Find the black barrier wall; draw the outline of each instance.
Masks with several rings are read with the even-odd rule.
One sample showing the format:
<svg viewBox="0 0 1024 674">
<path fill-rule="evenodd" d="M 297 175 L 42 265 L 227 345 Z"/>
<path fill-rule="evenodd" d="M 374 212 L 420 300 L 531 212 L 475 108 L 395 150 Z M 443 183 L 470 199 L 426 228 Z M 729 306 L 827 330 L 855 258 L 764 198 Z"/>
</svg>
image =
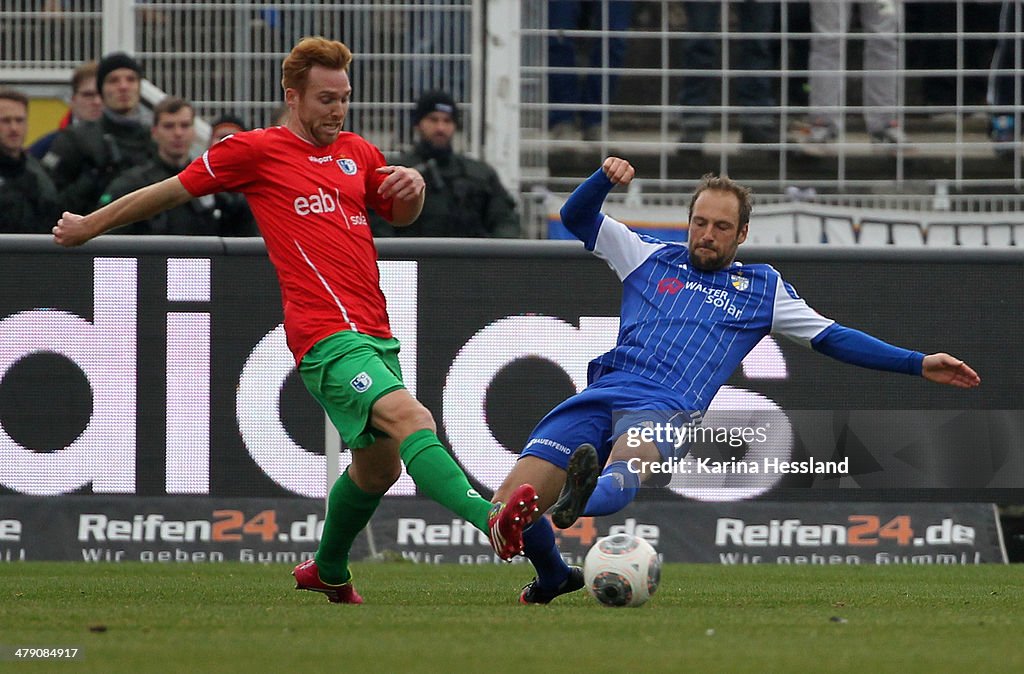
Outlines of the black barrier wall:
<svg viewBox="0 0 1024 674">
<path fill-rule="evenodd" d="M 997 517 L 992 504 L 751 502 L 729 503 L 668 502 L 663 500 L 638 503 L 615 515 L 597 518 L 583 517 L 568 529 L 554 531 L 559 548 L 568 562 L 581 565 L 588 549 L 601 537 L 623 532 L 641 537 L 657 548 L 664 561 L 731 565 L 770 564 L 856 565 L 867 564 L 923 564 L 964 565 L 1007 562 Z M 323 528 L 324 504 L 312 500 L 197 497 L 60 497 L 60 507 L 49 507 L 46 498 L 0 496 L 0 562 L 51 560 L 88 562 L 199 563 L 297 563 L 314 556 Z M 501 564 L 483 533 L 426 498 L 385 498 L 372 521 L 373 536 L 359 535 L 353 546 L 352 559 L 372 557 L 399 558 L 418 563 Z"/>
<path fill-rule="evenodd" d="M 284 344 L 277 283 L 260 241 L 111 238 L 69 252 L 55 247 L 47 237 L 0 237 L 0 494 L 196 495 L 222 497 L 321 497 L 325 490 L 324 417 L 303 388 Z M 971 392 L 935 386 L 920 379 L 854 368 L 781 340 L 765 340 L 747 359 L 716 402 L 719 414 L 754 409 L 783 414 L 766 433 L 776 458 L 843 462 L 848 468 L 837 474 L 754 475 L 738 472 L 675 475 L 667 488 L 643 490 L 642 498 L 735 500 L 740 498 L 918 500 L 1024 502 L 1024 397 L 1019 382 L 1019 336 L 1024 330 L 1022 254 L 1012 251 L 918 251 L 817 248 L 773 249 L 742 247 L 740 260 L 772 263 L 814 308 L 833 319 L 910 349 L 953 352 L 979 370 L 984 384 Z M 574 243 L 437 241 L 381 242 L 382 279 L 409 386 L 434 414 L 443 437 L 479 488 L 490 492 L 503 478 L 537 419 L 585 383 L 586 362 L 615 343 L 620 285 L 612 272 Z M 712 441 L 694 448 L 694 458 L 723 466 L 752 458 L 750 447 Z M 403 477 L 392 494 L 414 494 L 412 482 Z"/>
</svg>

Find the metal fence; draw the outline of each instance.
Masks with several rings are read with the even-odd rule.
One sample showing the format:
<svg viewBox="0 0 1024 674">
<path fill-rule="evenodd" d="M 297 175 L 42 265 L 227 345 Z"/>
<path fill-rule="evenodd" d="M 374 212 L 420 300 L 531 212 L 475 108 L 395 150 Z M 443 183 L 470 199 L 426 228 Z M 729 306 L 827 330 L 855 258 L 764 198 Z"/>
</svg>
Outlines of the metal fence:
<svg viewBox="0 0 1024 674">
<path fill-rule="evenodd" d="M 474 11 L 480 15 L 482 3 L 469 0 L 393 3 L 359 0 L 342 3 L 302 2 L 277 3 L 102 0 L 47 2 L 4 0 L 0 5 L 0 83 L 68 82 L 72 67 L 111 51 L 123 50 L 138 56 L 147 77 L 160 91 L 185 97 L 194 103 L 199 114 L 208 118 L 230 111 L 254 127 L 273 123 L 281 109 L 280 64 L 296 41 L 305 35 L 324 35 L 344 40 L 356 55 L 351 70 L 354 92 L 348 127 L 368 137 L 387 152 L 410 142 L 409 114 L 417 94 L 430 88 L 445 88 L 466 103 L 464 141 L 468 148 L 479 153 L 477 102 L 482 99 L 472 78 Z"/>
<path fill-rule="evenodd" d="M 687 164 L 731 174 L 746 173 L 754 187 L 776 191 L 795 182 L 820 192 L 921 193 L 940 182 L 956 192 L 1015 193 L 1021 188 L 1020 140 L 1022 11 L 1021 2 L 916 1 L 850 2 L 672 2 L 668 0 L 594 3 L 593 11 L 570 26 L 558 7 L 569 3 L 531 1 L 523 16 L 523 119 L 523 173 L 567 188 L 579 176 L 550 170 L 567 164 L 551 157 L 583 148 L 647 157 L 648 184 L 665 190 L 689 186 L 698 176 L 685 175 Z M 902 143 L 873 143 L 863 118 L 885 113 L 907 135 Z M 834 141 L 811 144 L 811 120 L 837 113 Z M 835 9 L 846 5 L 855 7 L 850 21 L 836 19 L 831 32 L 823 32 L 819 6 Z M 892 33 L 870 32 L 872 13 L 891 11 Z M 833 84 L 838 90 L 834 105 L 821 105 L 809 85 L 822 90 Z M 614 25 L 614 5 L 630 5 L 627 27 L 616 30 Z M 564 82 L 582 86 L 574 100 L 560 94 Z M 993 120 L 1006 124 L 998 144 L 989 135 Z M 766 133 L 748 135 L 748 121 L 761 118 Z M 707 133 L 692 133 L 693 121 L 710 117 Z M 996 102 L 989 86 L 999 79 L 1004 95 Z M 573 43 L 572 55 L 558 53 L 565 41 Z M 873 90 L 891 87 L 891 102 Z M 833 49 L 834 64 L 819 54 Z M 992 65 L 997 48 L 1006 58 Z M 576 126 L 560 123 L 567 112 Z M 873 52 L 890 51 L 883 59 Z"/>
<path fill-rule="evenodd" d="M 389 152 L 401 150 L 412 140 L 408 116 L 418 93 L 434 86 L 451 90 L 465 111 L 460 147 L 495 164 L 506 183 L 520 194 L 532 233 L 539 235 L 551 195 L 561 198 L 607 154 L 627 156 L 637 167 L 642 201 L 680 205 L 700 174 L 709 170 L 730 174 L 753 186 L 765 202 L 786 202 L 796 190 L 803 202 L 928 211 L 999 213 L 1022 211 L 1021 128 L 1024 13 L 1020 0 L 854 1 L 852 17 L 824 31 L 814 6 L 840 7 L 840 0 L 727 0 L 701 3 L 664 0 L 511 0 L 353 1 L 342 3 L 173 2 L 130 0 L 2 1 L 0 5 L 0 83 L 66 82 L 72 66 L 118 48 L 138 54 L 148 77 L 161 91 L 189 98 L 206 118 L 231 110 L 253 125 L 271 124 L 280 105 L 279 66 L 291 45 L 304 34 L 323 34 L 345 40 L 357 55 L 351 71 L 355 93 L 348 126 Z M 906 136 L 901 143 L 873 143 L 864 117 L 886 111 Z M 836 112 L 835 139 L 815 145 L 810 121 Z M 815 103 L 814 89 L 825 74 L 839 91 L 835 104 Z M 867 90 L 894 81 L 894 100 L 880 103 Z M 835 63 L 827 64 L 813 54 L 816 39 L 830 44 Z M 767 134 L 747 133 L 753 119 L 764 121 Z M 893 13 L 887 24 L 870 14 L 887 9 Z M 704 133 L 691 132 L 695 118 L 708 122 Z M 991 85 L 1004 85 L 997 101 Z M 1001 123 L 999 143 L 990 133 Z M 881 60 L 874 51 L 890 50 Z"/>
<path fill-rule="evenodd" d="M 0 70 L 7 81 L 44 81 L 50 77 L 57 76 L 85 61 L 96 58 L 103 39 L 103 11 L 105 3 L 101 0 L 70 0 L 64 1 L 2 0 L 0 4 Z"/>
</svg>

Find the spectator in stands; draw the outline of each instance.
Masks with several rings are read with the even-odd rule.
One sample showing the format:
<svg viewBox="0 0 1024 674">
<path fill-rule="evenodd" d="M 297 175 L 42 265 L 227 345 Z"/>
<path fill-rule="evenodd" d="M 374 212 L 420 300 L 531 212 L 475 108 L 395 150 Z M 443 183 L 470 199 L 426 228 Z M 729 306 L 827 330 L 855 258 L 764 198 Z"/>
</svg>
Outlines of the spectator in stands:
<svg viewBox="0 0 1024 674">
<path fill-rule="evenodd" d="M 809 100 L 809 86 L 807 74 L 809 66 L 809 39 L 794 39 L 798 33 L 800 38 L 806 38 L 811 33 L 810 9 L 806 2 L 780 4 L 780 26 L 785 25 L 790 37 L 782 42 L 779 51 L 781 59 L 784 48 L 787 67 L 786 72 L 782 70 L 780 80 L 786 83 L 786 99 L 782 104 L 792 107 L 807 107 Z"/>
<path fill-rule="evenodd" d="M 190 162 L 189 151 L 195 139 L 194 111 L 190 104 L 181 98 L 167 97 L 155 107 L 151 133 L 157 147 L 157 156 L 139 166 L 129 169 L 113 180 L 99 200 L 99 206 L 103 206 L 142 187 L 159 182 L 177 174 Z M 188 202 L 117 230 L 117 234 L 221 235 L 221 223 L 213 194 Z"/>
<path fill-rule="evenodd" d="M 70 126 L 86 121 L 94 121 L 99 119 L 103 111 L 102 99 L 97 87 L 96 77 L 98 64 L 94 61 L 89 61 L 74 70 L 71 81 L 72 92 L 69 109 L 59 123 L 58 129 L 39 138 L 29 147 L 28 153 L 40 160 L 49 150 L 54 140 L 62 130 Z"/>
<path fill-rule="evenodd" d="M 989 105 L 999 106 L 990 118 L 990 135 L 997 156 L 1005 158 L 1013 158 L 1015 145 L 1019 140 L 1016 130 L 1020 122 L 1020 111 L 1023 93 L 1016 90 L 1016 85 L 1019 81 L 1024 86 L 1019 70 L 1015 71 L 1017 59 L 1024 58 L 1024 46 L 1019 38 L 1014 38 L 1013 33 L 1024 19 L 1013 14 L 1022 12 L 1021 3 L 1004 0 L 1001 7 L 998 30 L 1000 34 L 993 57 L 987 97 Z"/>
<path fill-rule="evenodd" d="M 213 121 L 210 125 L 211 131 L 208 145 L 211 146 L 228 136 L 237 133 L 246 131 L 247 129 L 243 121 L 237 116 L 230 114 L 224 114 Z"/>
<path fill-rule="evenodd" d="M 219 221 L 219 235 L 224 236 L 259 236 L 259 230 L 245 197 L 242 193 L 232 192 L 219 192 L 214 195 L 216 214 Z M 247 130 L 243 122 L 239 117 L 226 113 L 211 123 L 210 147 L 226 137 Z"/>
<path fill-rule="evenodd" d="M 380 236 L 479 237 L 515 238 L 520 236 L 520 221 L 513 199 L 502 185 L 494 169 L 485 163 L 454 152 L 452 142 L 460 121 L 459 109 L 448 92 L 432 91 L 423 94 L 417 101 L 412 120 L 419 140 L 412 151 L 398 158 L 397 164 L 416 168 L 426 180 L 426 198 L 422 212 L 410 226 L 394 228 L 374 217 L 372 223 L 374 234 Z"/>
<path fill-rule="evenodd" d="M 884 146 L 895 147 L 907 142 L 897 116 L 897 72 L 899 16 L 901 11 L 901 0 L 811 0 L 812 35 L 810 57 L 810 106 L 813 111 L 806 143 L 810 149 L 835 141 L 844 129 L 844 116 L 838 107 L 844 104 L 841 96 L 844 75 L 839 73 L 850 24 L 853 5 L 858 5 L 860 21 L 865 33 L 863 67 L 865 71 L 876 71 L 863 76 L 863 91 L 864 119 L 871 142 Z"/>
<path fill-rule="evenodd" d="M 468 50 L 472 42 L 472 16 L 469 11 L 471 3 L 453 3 L 449 0 L 420 0 L 421 9 L 414 14 L 407 25 L 403 41 L 408 47 L 397 47 L 409 52 L 399 76 L 409 97 L 414 99 L 421 92 L 442 89 L 449 92 L 456 100 L 466 100 L 471 78 L 469 74 L 471 57 Z M 411 135 L 410 118 L 402 114 L 396 120 L 396 137 L 404 139 Z"/>
<path fill-rule="evenodd" d="M 94 209 L 105 189 L 114 178 L 128 169 L 143 164 L 155 156 L 156 150 L 148 129 L 149 115 L 141 105 L 141 67 L 136 60 L 121 51 L 106 55 L 98 65 L 96 81 L 103 100 L 103 115 L 96 121 L 77 124 L 67 128 L 55 140 L 41 162 L 50 172 L 59 193 L 59 202 L 68 210 L 75 212 L 88 212 Z"/>
<path fill-rule="evenodd" d="M 23 148 L 26 137 L 29 100 L 23 93 L 10 89 L 0 89 L 0 233 L 46 233 L 50 226 L 50 221 L 59 214 L 56 189 L 48 175 L 36 158 L 28 154 Z"/>
<path fill-rule="evenodd" d="M 987 37 L 978 37 L 974 34 L 995 32 L 1001 7 L 985 0 L 977 0 L 955 3 L 948 0 L 926 1 L 915 0 L 904 4 L 905 64 L 908 70 L 928 70 L 933 72 L 919 78 L 921 103 L 930 106 L 947 106 L 949 111 L 934 110 L 929 113 L 933 121 L 946 121 L 955 124 L 957 113 L 951 109 L 957 105 L 981 105 L 986 101 L 987 77 L 979 74 L 991 65 L 995 41 Z M 911 72 L 907 74 L 910 82 L 917 74 Z"/>
<path fill-rule="evenodd" d="M 777 106 L 774 81 L 767 73 L 775 68 L 776 58 L 769 40 L 763 37 L 743 37 L 742 33 L 769 33 L 773 28 L 778 5 L 755 0 L 743 0 L 733 3 L 707 2 L 684 2 L 688 32 L 706 34 L 684 40 L 684 68 L 712 71 L 719 57 L 720 38 L 712 34 L 722 30 L 722 12 L 728 12 L 730 4 L 736 6 L 739 22 L 739 35 L 731 35 L 728 39 L 739 43 L 737 68 L 760 73 L 736 78 L 735 90 L 736 104 L 753 108 Z M 739 124 L 742 143 L 778 143 L 780 139 L 779 126 L 774 112 L 752 110 L 741 115 Z M 707 107 L 716 104 L 719 99 L 713 96 L 715 84 L 720 81 L 725 88 L 730 79 L 711 73 L 703 76 L 686 76 L 683 80 L 680 97 L 682 106 Z M 702 143 L 720 114 L 709 110 L 683 112 L 681 143 Z"/>
<path fill-rule="evenodd" d="M 425 6 L 413 21 L 409 35 L 412 42 L 411 49 L 413 56 L 405 79 L 412 93 L 445 88 L 456 98 L 463 101 L 469 79 L 469 59 L 454 58 L 440 63 L 436 55 L 443 54 L 453 56 L 468 54 L 467 45 L 470 39 L 471 16 L 465 9 L 447 0 L 421 0 L 420 4 Z"/>
<path fill-rule="evenodd" d="M 614 34 L 629 28 L 632 18 L 632 3 L 627 0 L 553 0 L 547 3 L 549 29 L 555 32 L 548 40 L 548 63 L 551 68 L 588 68 L 592 71 L 586 74 L 554 72 L 548 76 L 549 103 L 564 107 L 552 109 L 549 113 L 549 126 L 553 139 L 576 139 L 576 129 L 581 127 L 583 140 L 597 140 L 600 136 L 605 107 L 612 102 L 617 82 L 617 74 L 593 72 L 603 68 L 614 70 L 622 67 L 626 48 L 625 39 Z M 600 39 L 581 39 L 565 35 L 562 31 L 587 30 L 607 31 L 607 62 L 604 57 L 604 41 Z M 577 51 L 581 46 L 586 52 L 585 62 L 577 59 Z M 607 97 L 604 96 L 603 86 L 607 82 Z"/>
</svg>

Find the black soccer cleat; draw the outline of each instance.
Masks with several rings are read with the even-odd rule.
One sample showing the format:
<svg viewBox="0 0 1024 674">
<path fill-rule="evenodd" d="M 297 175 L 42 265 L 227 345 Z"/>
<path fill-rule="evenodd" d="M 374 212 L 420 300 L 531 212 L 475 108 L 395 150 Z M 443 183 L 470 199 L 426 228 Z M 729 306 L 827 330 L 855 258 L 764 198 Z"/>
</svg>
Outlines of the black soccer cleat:
<svg viewBox="0 0 1024 674">
<path fill-rule="evenodd" d="M 584 443 L 577 448 L 570 458 L 567 470 L 566 480 L 558 499 L 550 511 L 551 520 L 556 527 L 563 529 L 570 527 L 582 514 L 589 499 L 596 487 L 601 468 L 596 450 L 592 445 Z"/>
<path fill-rule="evenodd" d="M 548 604 L 558 596 L 580 590 L 584 585 L 584 577 L 583 568 L 576 566 L 570 566 L 569 575 L 556 590 L 545 590 L 538 587 L 536 577 L 522 589 L 519 599 L 520 604 Z"/>
</svg>

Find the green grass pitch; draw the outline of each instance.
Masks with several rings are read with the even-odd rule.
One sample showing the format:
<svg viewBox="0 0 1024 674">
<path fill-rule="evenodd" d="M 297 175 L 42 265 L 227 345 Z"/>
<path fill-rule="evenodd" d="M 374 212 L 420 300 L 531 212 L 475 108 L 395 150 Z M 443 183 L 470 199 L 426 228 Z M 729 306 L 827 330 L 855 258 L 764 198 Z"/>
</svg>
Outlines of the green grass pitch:
<svg viewBox="0 0 1024 674">
<path fill-rule="evenodd" d="M 333 606 L 320 594 L 294 591 L 289 566 L 236 564 L 196 565 L 32 563 L 0 565 L 0 671 L 149 672 L 571 672 L 901 672 L 1024 672 L 1024 566 L 937 567 L 817 567 L 666 565 L 658 594 L 640 609 L 606 609 L 581 592 L 542 608 L 516 605 L 517 590 L 532 574 L 527 566 L 434 566 L 403 563 L 355 564 L 356 582 L 367 603 L 361 606 Z M 12 661 L 10 651 L 17 646 L 78 647 L 83 655 L 78 661 Z"/>
</svg>

